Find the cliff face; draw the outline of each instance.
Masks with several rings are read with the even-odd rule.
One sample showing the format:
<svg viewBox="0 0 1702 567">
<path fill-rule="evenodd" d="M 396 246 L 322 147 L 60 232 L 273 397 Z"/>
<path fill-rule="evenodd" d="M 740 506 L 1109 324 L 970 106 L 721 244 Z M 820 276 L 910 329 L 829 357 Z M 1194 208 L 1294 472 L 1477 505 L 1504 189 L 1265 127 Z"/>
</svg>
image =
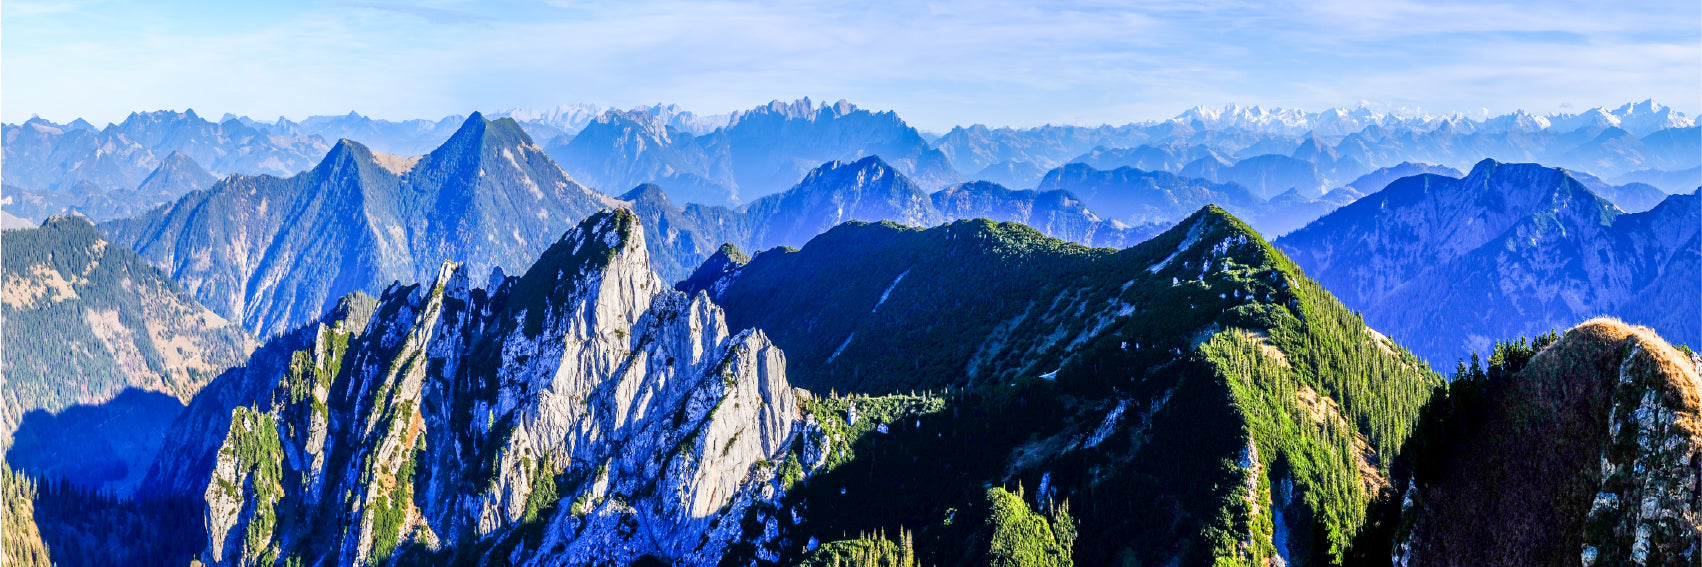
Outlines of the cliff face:
<svg viewBox="0 0 1702 567">
<path fill-rule="evenodd" d="M 201 560 L 217 565 L 254 564 L 287 557 L 351 565 L 405 555 L 438 563 L 453 558 L 546 565 L 630 562 L 646 554 L 686 564 L 714 564 L 737 532 L 737 521 L 752 503 L 777 496 L 773 462 L 783 455 L 801 421 L 796 396 L 785 378 L 784 357 L 759 330 L 732 334 L 720 310 L 702 294 L 691 296 L 668 289 L 652 272 L 638 219 L 622 210 L 594 215 L 553 245 L 523 277 L 493 277 L 483 290 L 470 284 L 467 269 L 448 263 L 430 286 L 392 286 L 369 308 L 341 309 L 313 328 L 311 343 L 291 355 L 287 368 L 259 400 L 231 411 L 229 432 L 216 452 L 205 488 L 209 542 Z"/>
<path fill-rule="evenodd" d="M 1573 329 L 1540 351 L 1517 373 L 1456 383 L 1447 418 L 1457 430 L 1451 441 L 1424 455 L 1404 506 L 1393 559 L 1397 565 L 1694 565 L 1702 545 L 1702 413 L 1697 372 L 1702 360 L 1674 349 L 1648 329 L 1598 318 Z"/>
</svg>

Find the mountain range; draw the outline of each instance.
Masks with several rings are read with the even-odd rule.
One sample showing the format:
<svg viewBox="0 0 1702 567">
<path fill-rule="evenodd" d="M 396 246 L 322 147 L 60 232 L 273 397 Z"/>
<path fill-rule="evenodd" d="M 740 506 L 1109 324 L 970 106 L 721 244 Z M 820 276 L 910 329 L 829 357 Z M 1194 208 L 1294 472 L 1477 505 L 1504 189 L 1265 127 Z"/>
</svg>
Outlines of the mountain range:
<svg viewBox="0 0 1702 567">
<path fill-rule="evenodd" d="M 683 279 L 723 244 L 753 250 L 799 246 L 835 226 L 848 221 L 893 222 L 913 226 L 933 226 L 950 220 L 984 217 L 1028 223 L 1052 236 L 1095 246 L 1126 247 L 1160 232 L 1169 222 L 1155 222 L 1134 226 L 1103 219 L 1087 209 L 1082 200 L 1067 191 L 1012 191 L 987 181 L 954 185 L 931 194 L 876 155 L 850 162 L 832 161 L 811 170 L 796 186 L 737 208 L 691 204 L 676 207 L 661 186 L 646 184 L 619 197 L 632 204 L 648 226 L 659 227 L 652 241 L 652 257 L 660 273 L 671 282 Z"/>
<path fill-rule="evenodd" d="M 574 137 L 559 137 L 545 146 L 570 174 L 603 191 L 613 193 L 647 182 L 679 187 L 680 195 L 690 202 L 711 205 L 736 205 L 793 187 L 810 170 L 825 161 L 847 161 L 877 155 L 927 189 L 936 189 L 956 181 L 959 176 L 944 155 L 931 147 L 921 135 L 892 112 L 869 112 L 844 101 L 816 106 L 807 98 L 788 103 L 779 102 L 732 114 L 726 126 L 698 135 L 667 124 L 662 115 L 642 112 L 609 112 L 592 121 Z"/>
<path fill-rule="evenodd" d="M 411 159 L 374 152 L 353 141 L 340 140 L 313 169 L 288 178 L 236 175 L 142 216 L 105 222 L 99 228 L 114 240 L 168 271 L 204 305 L 266 338 L 318 317 L 353 290 L 375 293 L 393 282 L 428 281 L 440 261 L 457 258 L 467 269 L 489 274 L 498 269 L 518 270 L 573 224 L 613 201 L 568 179 L 511 119 L 488 120 L 475 112 L 449 140 L 429 154 Z"/>
<path fill-rule="evenodd" d="M 401 123 L 351 115 L 264 123 L 229 116 L 207 131 L 190 112 L 107 127 L 144 148 L 227 148 L 247 130 L 273 142 L 356 134 L 416 158 L 341 138 L 297 173 L 211 175 L 192 152 L 167 152 L 133 191 L 39 159 L 41 147 L 81 148 L 93 126 L 33 121 L 6 131 L 33 140 L 25 170 L 73 184 L 6 189 L 50 217 L 38 228 L 5 231 L 3 532 L 8 564 L 399 565 L 1282 565 L 1689 564 L 1702 555 L 1702 429 L 1702 299 L 1702 188 L 1664 189 L 1699 129 L 1653 102 L 1574 115 L 1434 118 L 1371 111 L 1193 110 L 1174 120 L 1114 127 L 962 128 L 935 138 L 886 113 L 801 100 L 715 117 L 660 105 L 623 111 L 585 105 Z M 1464 173 L 1445 164 L 1472 153 L 1542 157 L 1544 164 L 1479 159 Z M 963 180 L 969 166 L 1012 181 Z"/>
<path fill-rule="evenodd" d="M 665 186 L 679 202 L 732 206 L 786 189 L 819 163 L 878 155 L 930 191 L 964 180 L 988 180 L 1018 190 L 1035 188 L 1049 170 L 1074 161 L 1109 170 L 1125 166 L 1241 185 L 1268 199 L 1292 189 L 1312 199 L 1376 169 L 1413 161 L 1465 168 L 1486 156 L 1504 161 L 1537 161 L 1615 180 L 1614 184 L 1645 183 L 1668 193 L 1684 193 L 1702 185 L 1695 172 L 1702 153 L 1702 136 L 1689 118 L 1650 101 L 1571 115 L 1536 116 L 1520 113 L 1491 118 L 1377 112 L 1363 108 L 1312 113 L 1254 108 L 1192 109 L 1172 119 L 1115 126 L 1046 126 L 1028 129 L 961 127 L 937 137 L 920 133 L 891 112 L 866 112 L 846 102 L 818 105 L 805 98 L 723 115 L 705 116 L 662 104 L 619 111 L 596 105 L 568 105 L 542 110 L 508 109 L 491 116 L 510 116 L 578 181 L 612 196 L 647 182 Z M 13 215 L 44 218 L 40 211 L 128 216 L 160 204 L 157 198 L 130 192 L 173 151 L 183 153 L 215 173 L 286 176 L 308 169 L 329 148 L 328 140 L 353 139 L 381 153 L 409 156 L 427 153 L 449 138 L 466 118 L 390 121 L 356 114 L 262 121 L 227 114 L 216 124 L 187 111 L 139 113 L 99 131 L 82 119 L 62 125 L 38 119 L 4 127 L 7 194 L 21 197 L 3 204 Z M 1653 202 L 1610 195 L 1631 211 Z"/>
<path fill-rule="evenodd" d="M 188 156 L 179 152 L 172 152 L 163 158 L 158 166 L 134 189 L 104 189 L 85 179 L 65 190 L 34 191 L 6 185 L 0 204 L 7 211 L 35 224 L 53 215 L 77 214 L 98 221 L 138 216 L 192 191 L 208 188 L 219 180 Z"/>
<path fill-rule="evenodd" d="M 735 520 L 776 490 L 775 462 L 803 427 L 797 393 L 787 384 L 783 356 L 759 331 L 731 332 L 714 303 L 669 289 L 650 270 L 642 231 L 630 211 L 595 213 L 555 243 L 523 274 L 476 288 L 465 268 L 448 262 L 433 283 L 392 286 L 377 299 L 354 295 L 320 323 L 303 327 L 285 376 L 258 374 L 260 398 L 230 411 L 222 441 L 194 459 L 162 461 L 151 478 L 193 478 L 190 490 L 204 491 L 208 503 L 206 565 L 269 563 L 279 560 L 352 564 L 403 561 L 495 560 L 531 564 L 627 563 L 646 555 L 713 565 L 737 531 Z M 210 435 L 186 426 L 200 416 L 186 416 L 172 438 L 175 455 Z M 327 533 L 324 526 L 359 526 Z"/>
<path fill-rule="evenodd" d="M 233 119 L 217 123 L 205 120 L 191 110 L 183 112 L 161 111 L 131 114 L 125 121 L 98 129 L 81 119 L 62 126 L 36 117 L 20 125 L 2 125 L 4 165 L 0 172 L 6 184 L 32 191 L 67 191 L 86 181 L 103 191 L 136 188 L 174 152 L 183 154 L 212 172 L 290 175 L 307 168 L 330 147 L 323 139 L 313 136 L 286 135 L 253 128 Z"/>
<path fill-rule="evenodd" d="M 1671 196 L 1644 213 L 1627 213 L 1595 194 L 1567 171 L 1533 164 L 1504 164 L 1486 159 L 1461 179 L 1433 175 L 1407 176 L 1274 242 L 1350 307 L 1363 312 L 1368 322 L 1439 367 L 1477 352 L 1487 355 L 1492 342 L 1500 337 L 1532 336 L 1551 329 L 1566 329 L 1596 315 L 1611 315 L 1652 329 L 1677 343 L 1702 344 L 1702 329 L 1698 261 L 1702 249 L 1699 193 Z"/>
<path fill-rule="evenodd" d="M 454 561 L 547 564 L 627 563 L 645 558 L 685 564 L 820 562 L 869 545 L 878 525 L 916 534 L 902 545 L 923 562 L 980 562 L 1005 556 L 1007 540 L 1068 560 L 1314 557 L 1331 542 L 1291 546 L 1258 527 L 1290 517 L 1295 531 L 1342 539 L 1358 530 L 1366 504 L 1383 498 L 1387 459 L 1362 466 L 1358 451 L 1394 451 L 1438 377 L 1372 334 L 1244 225 L 1218 210 L 1205 210 L 1148 243 L 1118 252 L 1063 243 L 1019 225 L 969 220 L 922 231 L 885 224 L 845 224 L 796 250 L 772 250 L 711 280 L 715 293 L 668 290 L 650 269 L 639 217 L 623 210 L 593 215 L 550 247 L 525 274 L 474 287 L 471 272 L 450 262 L 430 284 L 392 286 L 376 299 L 353 295 L 318 322 L 273 340 L 246 370 L 226 373 L 179 418 L 148 483 L 162 490 L 206 494 L 207 563 Z M 1309 391 L 1338 392 L 1343 414 L 1320 417 L 1318 436 L 1235 426 L 1232 398 L 1264 418 L 1315 420 L 1287 402 Z M 1364 357 L 1349 370 L 1306 371 L 1314 357 L 1337 351 Z M 983 289 L 938 287 L 973 266 L 996 269 Z M 1244 388 L 1208 378 L 1216 372 L 1265 378 Z M 1084 320 L 1074 314 L 1105 303 L 1130 306 Z M 1326 459 L 1323 469 L 1285 469 L 1290 459 Z M 1247 487 L 1300 485 L 1288 499 Z M 1165 508 L 1182 513 L 1173 521 L 1142 521 Z M 898 394 L 910 388 L 941 392 L 941 396 Z M 1068 300 L 1036 305 L 1057 290 Z M 787 293 L 759 300 L 776 283 Z M 941 318 L 942 309 L 980 316 Z M 1370 445 L 1353 450 L 1353 430 Z M 1358 406 L 1353 399 L 1401 400 Z M 1152 460 L 1185 452 L 1200 458 Z"/>
<path fill-rule="evenodd" d="M 1283 164 L 1284 176 L 1273 188 L 1278 193 L 1292 186 L 1304 191 L 1327 189 L 1370 170 L 1410 161 L 1464 169 L 1486 157 L 1504 161 L 1537 161 L 1612 178 L 1639 170 L 1644 177 L 1625 181 L 1651 182 L 1670 194 L 1687 192 L 1702 184 L 1697 175 L 1667 175 L 1698 166 L 1702 135 L 1690 118 L 1650 100 L 1609 110 L 1598 108 L 1576 115 L 1535 116 L 1521 112 L 1494 117 L 1472 118 L 1460 115 L 1399 114 L 1366 109 L 1333 109 L 1317 113 L 1256 107 L 1194 108 L 1172 119 L 1117 126 L 1046 126 L 1027 128 L 956 127 L 935 143 L 962 172 L 976 172 L 995 165 L 1007 170 L 1047 170 L 1069 162 L 1084 162 L 1104 170 L 1127 165 L 1148 170 L 1162 170 L 1193 177 L 1209 177 L 1200 173 L 1254 157 L 1280 155 L 1310 162 L 1324 172 L 1315 177 L 1300 164 Z M 1224 163 L 1198 162 L 1194 172 L 1181 169 L 1210 155 Z M 1234 179 L 1257 190 L 1259 176 Z M 1278 164 L 1260 164 L 1257 169 L 1275 171 Z"/>
</svg>

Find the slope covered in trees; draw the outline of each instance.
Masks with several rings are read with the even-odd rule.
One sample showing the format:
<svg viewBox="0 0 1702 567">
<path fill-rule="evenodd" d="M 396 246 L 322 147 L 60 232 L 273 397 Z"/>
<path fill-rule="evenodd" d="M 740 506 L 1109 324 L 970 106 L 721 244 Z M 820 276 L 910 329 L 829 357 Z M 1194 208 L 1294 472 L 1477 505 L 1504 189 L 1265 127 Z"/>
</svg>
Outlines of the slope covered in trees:
<svg viewBox="0 0 1702 567">
<path fill-rule="evenodd" d="M 914 552 L 923 564 L 963 564 L 977 503 L 985 501 L 985 485 L 1009 487 L 1042 515 L 1067 510 L 1076 523 L 1072 554 L 1081 564 L 1226 562 L 1256 564 L 1278 557 L 1311 563 L 1346 563 L 1369 524 L 1368 508 L 1395 496 L 1388 483 L 1389 467 L 1438 378 L 1398 346 L 1377 335 L 1238 219 L 1208 207 L 1153 240 L 1121 251 L 1092 249 L 1051 239 L 1020 225 L 968 220 L 930 229 L 859 223 L 841 225 L 798 250 L 768 250 L 744 264 L 713 260 L 682 287 L 711 293 L 736 327 L 760 328 L 787 352 L 789 377 L 820 395 L 854 391 L 876 396 L 806 406 L 832 445 L 825 458 L 806 441 L 792 458 L 830 463 L 784 497 L 778 528 L 792 544 L 843 539 L 845 534 L 914 532 Z M 910 390 L 934 392 L 944 402 L 937 411 L 898 413 L 871 410 Z"/>
<path fill-rule="evenodd" d="M 41 228 L 4 231 L 4 318 L 4 422 L 0 424 L 0 446 L 7 447 L 6 461 L 30 474 L 71 477 L 86 486 L 126 491 L 141 480 L 165 429 L 184 402 L 225 369 L 244 360 L 254 346 L 249 334 L 196 302 L 191 294 L 129 250 L 105 240 L 86 219 L 78 217 L 52 217 Z M 68 430 L 96 435 L 90 439 L 63 438 Z M 114 403 L 123 410 L 104 411 L 93 408 Z"/>
</svg>

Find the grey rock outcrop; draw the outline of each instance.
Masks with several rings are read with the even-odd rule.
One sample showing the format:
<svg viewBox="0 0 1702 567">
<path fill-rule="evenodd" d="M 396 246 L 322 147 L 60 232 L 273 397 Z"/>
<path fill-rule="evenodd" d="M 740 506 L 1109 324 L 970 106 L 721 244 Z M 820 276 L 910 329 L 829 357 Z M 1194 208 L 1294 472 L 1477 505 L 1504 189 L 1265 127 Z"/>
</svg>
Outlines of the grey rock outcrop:
<svg viewBox="0 0 1702 567">
<path fill-rule="evenodd" d="M 264 556 L 351 565 L 405 555 L 418 558 L 472 557 L 483 562 L 548 565 L 625 564 L 646 555 L 693 566 L 715 564 L 738 532 L 736 520 L 753 501 L 776 497 L 774 463 L 785 454 L 802 422 L 796 395 L 786 379 L 784 355 L 758 330 L 734 334 L 705 294 L 690 296 L 670 289 L 652 272 L 639 219 L 625 209 L 595 214 L 552 246 L 524 276 L 504 278 L 492 290 L 471 287 L 467 268 L 448 262 L 431 285 L 391 286 L 363 326 L 358 317 L 319 324 L 312 345 L 297 352 L 264 400 L 235 409 L 205 488 L 209 545 L 201 560 L 218 565 L 252 564 Z M 339 532 L 316 531 L 316 526 L 348 526 Z"/>
</svg>

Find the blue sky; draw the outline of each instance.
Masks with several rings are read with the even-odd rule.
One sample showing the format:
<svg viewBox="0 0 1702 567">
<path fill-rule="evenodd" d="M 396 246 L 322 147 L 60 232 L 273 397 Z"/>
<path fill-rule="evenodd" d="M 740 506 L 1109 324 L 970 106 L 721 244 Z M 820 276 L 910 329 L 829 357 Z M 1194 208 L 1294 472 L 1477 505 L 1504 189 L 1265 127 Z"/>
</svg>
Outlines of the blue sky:
<svg viewBox="0 0 1702 567">
<path fill-rule="evenodd" d="M 82 116 L 97 124 L 120 120 L 132 110 L 192 108 L 212 118 L 227 112 L 265 118 L 359 112 L 383 118 L 433 118 L 479 110 L 586 102 L 624 107 L 662 102 L 709 114 L 747 108 L 775 99 L 847 99 L 866 108 L 891 109 L 922 129 L 941 131 L 955 124 L 1117 123 L 1170 117 L 1193 105 L 1246 104 L 1315 110 L 1366 103 L 1439 112 L 1573 111 L 1651 98 L 1694 116 L 1702 109 L 1702 2 L 1567 2 L 1512 3 L 1397 0 L 1058 2 L 637 1 L 375 2 L 8 0 L 0 4 L 0 120 L 17 123 L 35 113 L 60 122 Z"/>
</svg>

